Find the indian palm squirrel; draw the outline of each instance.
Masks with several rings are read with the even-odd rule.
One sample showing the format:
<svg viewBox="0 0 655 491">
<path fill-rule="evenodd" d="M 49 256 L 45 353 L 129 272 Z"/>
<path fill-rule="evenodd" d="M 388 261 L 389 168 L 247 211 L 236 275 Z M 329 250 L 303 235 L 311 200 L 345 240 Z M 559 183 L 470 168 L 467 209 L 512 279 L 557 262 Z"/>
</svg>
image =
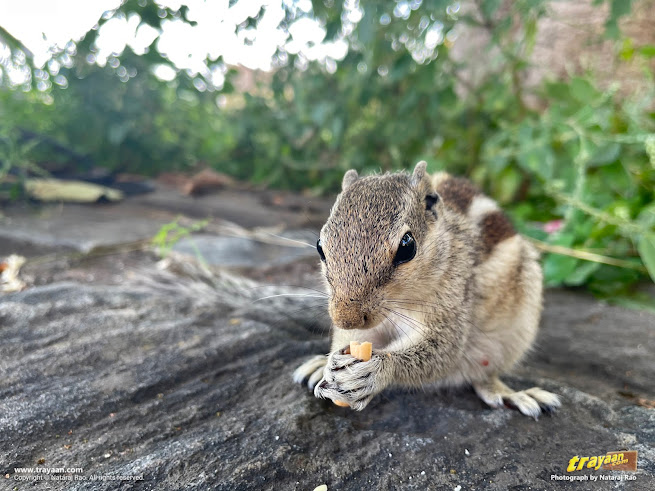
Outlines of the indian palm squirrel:
<svg viewBox="0 0 655 491">
<path fill-rule="evenodd" d="M 542 307 L 542 273 L 537 252 L 531 244 L 515 231 L 507 217 L 493 200 L 479 192 L 470 181 L 443 173 L 427 175 L 425 162 L 418 162 L 412 174 L 404 172 L 361 177 L 352 169 L 343 176 L 342 189 L 321 232 L 317 247 L 328 295 L 328 310 L 333 324 L 330 354 L 316 356 L 301 365 L 294 373 L 294 380 L 308 385 L 317 397 L 347 402 L 354 410 L 362 410 L 376 394 L 393 385 L 417 387 L 430 383 L 446 386 L 472 385 L 479 397 L 491 407 L 515 407 L 522 413 L 534 418 L 561 405 L 558 396 L 537 387 L 515 392 L 499 379 L 499 375 L 511 369 L 531 347 L 537 333 Z M 372 342 L 374 349 L 370 361 L 361 361 L 350 355 L 347 346 L 351 340 Z"/>
</svg>

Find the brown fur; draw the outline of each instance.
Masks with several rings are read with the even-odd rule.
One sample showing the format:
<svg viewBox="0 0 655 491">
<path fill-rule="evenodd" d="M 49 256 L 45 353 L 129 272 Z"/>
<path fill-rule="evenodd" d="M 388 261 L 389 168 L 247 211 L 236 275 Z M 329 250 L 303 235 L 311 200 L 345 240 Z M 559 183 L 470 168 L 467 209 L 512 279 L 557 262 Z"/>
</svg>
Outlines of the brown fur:
<svg viewBox="0 0 655 491">
<path fill-rule="evenodd" d="M 441 196 L 445 203 L 452 206 L 461 213 L 466 213 L 468 210 L 474 197 L 480 193 L 478 189 L 467 179 L 450 177 L 442 181 L 436 188 L 437 193 Z"/>
<path fill-rule="evenodd" d="M 516 235 L 516 232 L 508 217 L 501 211 L 486 214 L 481 221 L 480 226 L 480 231 L 484 253 L 486 255 L 490 254 L 493 249 L 497 244 L 510 237 Z"/>
</svg>

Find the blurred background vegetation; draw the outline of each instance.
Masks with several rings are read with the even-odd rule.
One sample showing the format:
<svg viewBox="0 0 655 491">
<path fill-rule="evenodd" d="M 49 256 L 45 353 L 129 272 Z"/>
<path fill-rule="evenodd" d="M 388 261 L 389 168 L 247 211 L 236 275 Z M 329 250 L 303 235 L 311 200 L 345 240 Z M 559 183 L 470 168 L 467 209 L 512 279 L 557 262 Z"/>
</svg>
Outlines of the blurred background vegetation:
<svg viewBox="0 0 655 491">
<path fill-rule="evenodd" d="M 191 171 L 206 166 L 253 183 L 320 194 L 337 192 L 344 171 L 353 167 L 364 173 L 406 169 L 424 158 L 432 171 L 443 169 L 470 177 L 508 210 L 517 226 L 545 252 L 544 269 L 548 286 L 585 286 L 595 293 L 629 305 L 645 305 L 653 301 L 634 293 L 634 284 L 655 277 L 655 30 L 655 3 L 651 0 L 513 0 L 428 0 L 361 2 L 354 0 L 283 0 L 276 2 L 222 1 L 223 11 L 247 10 L 234 26 L 235 38 L 252 47 L 274 4 L 282 12 L 274 27 L 284 35 L 275 47 L 267 70 L 255 70 L 231 62 L 217 51 L 206 50 L 198 69 L 179 66 L 161 46 L 166 25 L 185 25 L 190 31 L 200 24 L 193 2 L 127 0 L 102 16 L 83 38 L 51 47 L 48 60 L 38 62 L 27 47 L 0 22 L 0 142 L 0 178 L 4 197 L 20 198 L 23 179 L 48 173 L 73 165 L 82 173 L 98 167 L 114 172 L 153 175 L 166 171 Z M 98 44 L 105 25 L 129 25 L 135 31 L 150 25 L 153 39 L 146 49 L 134 49 L 129 43 L 101 59 Z M 302 24 L 315 35 L 301 46 L 296 33 Z M 318 46 L 332 47 L 319 56 Z"/>
</svg>

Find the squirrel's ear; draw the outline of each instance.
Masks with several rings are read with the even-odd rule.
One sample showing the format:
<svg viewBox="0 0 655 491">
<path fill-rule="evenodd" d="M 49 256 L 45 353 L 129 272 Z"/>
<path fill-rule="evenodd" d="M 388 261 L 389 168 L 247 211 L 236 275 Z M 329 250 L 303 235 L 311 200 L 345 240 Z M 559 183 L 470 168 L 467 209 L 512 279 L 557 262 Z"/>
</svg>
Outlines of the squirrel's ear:
<svg viewBox="0 0 655 491">
<path fill-rule="evenodd" d="M 417 189 L 419 193 L 419 196 L 424 196 L 426 210 L 432 210 L 433 208 L 439 200 L 439 196 L 433 188 L 431 179 L 426 170 L 427 164 L 425 161 L 421 161 L 416 164 L 414 171 L 411 177 L 411 185 Z"/>
<path fill-rule="evenodd" d="M 414 171 L 410 179 L 411 186 L 417 190 L 419 195 L 423 195 L 423 196 L 434 193 L 430 176 L 426 172 L 426 168 L 427 164 L 425 161 L 421 161 L 416 164 Z"/>
<path fill-rule="evenodd" d="M 357 180 L 359 176 L 358 175 L 357 171 L 353 169 L 351 169 L 346 172 L 343 178 L 342 183 L 342 191 L 344 191 Z"/>
<path fill-rule="evenodd" d="M 427 163 L 426 161 L 421 161 L 416 164 L 413 172 L 411 180 L 413 186 L 418 186 L 426 175 L 426 171 Z"/>
</svg>

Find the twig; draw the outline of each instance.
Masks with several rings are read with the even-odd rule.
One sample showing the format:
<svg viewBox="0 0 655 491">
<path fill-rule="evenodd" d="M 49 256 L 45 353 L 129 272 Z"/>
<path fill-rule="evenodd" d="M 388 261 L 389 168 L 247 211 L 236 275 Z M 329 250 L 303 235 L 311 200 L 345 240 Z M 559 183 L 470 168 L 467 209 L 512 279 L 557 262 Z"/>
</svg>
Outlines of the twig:
<svg viewBox="0 0 655 491">
<path fill-rule="evenodd" d="M 611 215 L 601 210 L 599 210 L 574 197 L 569 196 L 549 186 L 546 190 L 548 194 L 558 200 L 574 207 L 595 218 L 608 224 L 616 226 L 632 233 L 642 234 L 646 231 L 644 228 L 637 224 Z"/>
<path fill-rule="evenodd" d="M 537 248 L 542 251 L 568 256 L 583 260 L 600 263 L 623 268 L 630 269 L 645 273 L 647 272 L 646 268 L 642 265 L 629 261 L 601 255 L 582 250 L 569 248 L 564 246 L 549 244 L 530 237 L 525 237 Z"/>
</svg>

